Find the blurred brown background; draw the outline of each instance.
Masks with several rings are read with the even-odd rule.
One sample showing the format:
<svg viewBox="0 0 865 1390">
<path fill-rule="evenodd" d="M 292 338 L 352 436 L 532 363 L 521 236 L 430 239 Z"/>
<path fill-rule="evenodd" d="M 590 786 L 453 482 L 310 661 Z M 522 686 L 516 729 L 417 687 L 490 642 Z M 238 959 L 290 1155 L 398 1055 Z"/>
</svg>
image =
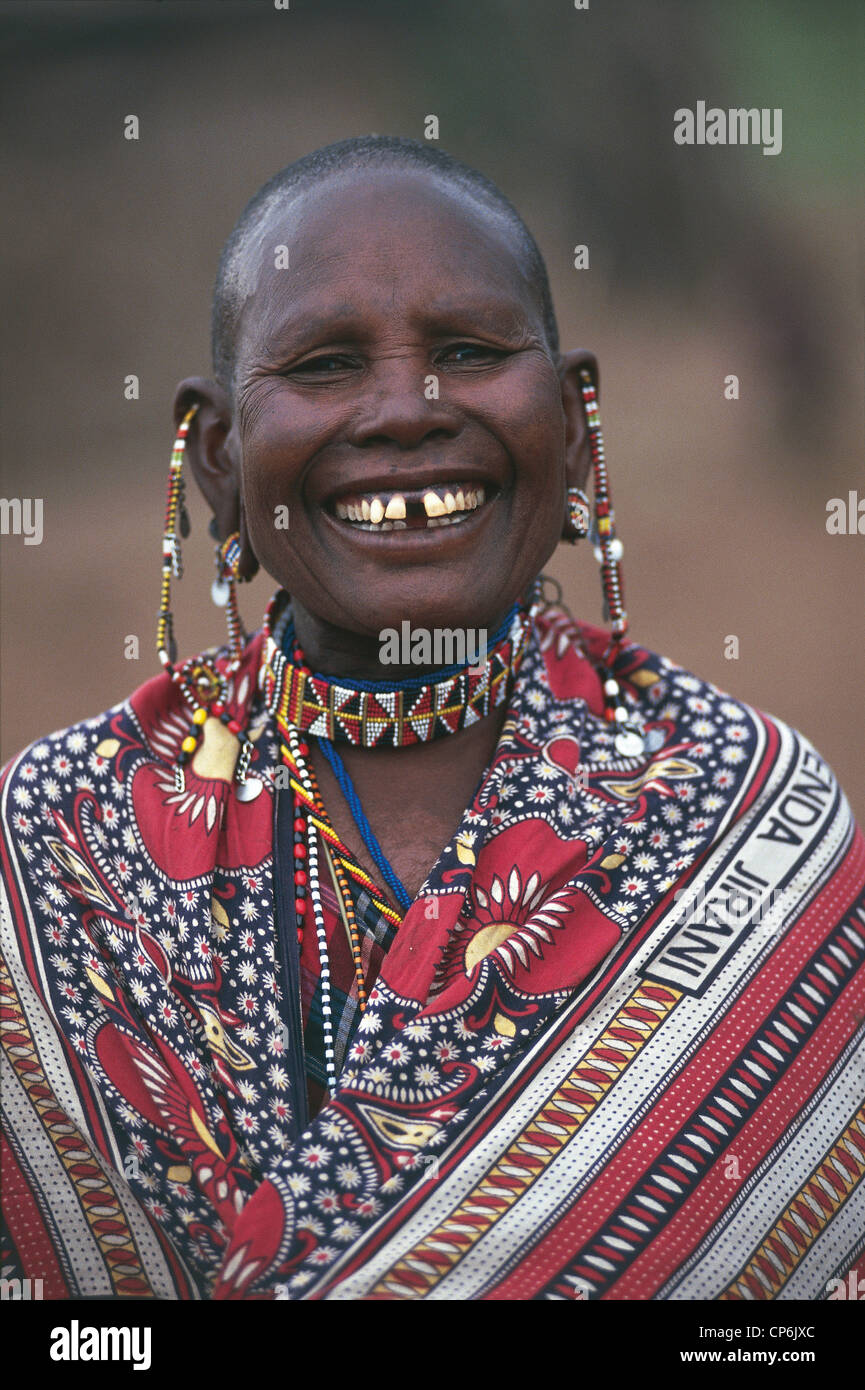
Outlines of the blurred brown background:
<svg viewBox="0 0 865 1390">
<path fill-rule="evenodd" d="M 277 168 L 324 142 L 367 131 L 423 136 L 425 115 L 439 116 L 441 145 L 495 178 L 533 227 L 548 261 L 564 345 L 592 347 L 602 363 L 602 412 L 635 638 L 804 730 L 838 771 L 860 819 L 865 820 L 863 536 L 826 534 L 826 501 L 864 490 L 861 289 L 857 241 L 862 199 L 863 9 L 852 0 L 619 1 L 577 12 L 569 0 L 446 0 L 408 5 L 402 0 L 293 0 L 287 13 L 266 0 L 47 0 L 0 5 L 7 172 L 2 398 L 2 496 L 44 497 L 44 543 L 28 547 L 15 535 L 0 538 L 2 759 L 39 735 L 105 709 L 157 670 L 153 639 L 173 385 L 185 374 L 208 370 L 209 296 L 220 247 L 248 196 Z M 783 109 L 783 151 L 773 158 L 752 147 L 677 147 L 672 138 L 674 109 L 697 104 Z M 198 500 L 175 612 L 182 651 L 222 639 L 222 617 L 208 601 L 213 551 Z M 553 567 L 578 615 L 598 622 L 601 596 L 592 557 L 561 548 Z M 257 626 L 271 586 L 262 578 L 241 594 L 247 623 Z M 141 400 L 124 400 L 124 376 L 140 376 Z M 575 244 L 589 244 L 590 270 L 573 269 Z M 724 400 L 724 376 L 739 375 L 740 400 Z M 127 114 L 140 117 L 140 140 L 122 138 Z M 127 635 L 141 638 L 140 661 L 123 659 Z M 724 638 L 739 637 L 740 659 L 724 660 Z"/>
</svg>

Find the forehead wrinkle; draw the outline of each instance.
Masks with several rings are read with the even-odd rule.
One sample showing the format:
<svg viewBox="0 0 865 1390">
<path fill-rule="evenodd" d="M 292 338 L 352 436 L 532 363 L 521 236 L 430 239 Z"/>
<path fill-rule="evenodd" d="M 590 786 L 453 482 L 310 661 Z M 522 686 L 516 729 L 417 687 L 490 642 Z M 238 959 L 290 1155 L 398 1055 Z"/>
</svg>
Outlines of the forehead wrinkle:
<svg viewBox="0 0 865 1390">
<path fill-rule="evenodd" d="M 265 327 L 260 346 L 266 351 L 284 346 L 286 341 L 322 335 L 366 336 L 370 326 L 369 306 L 361 307 L 355 302 L 343 299 L 321 309 L 315 300 L 307 309 L 311 296 L 303 295 L 298 301 L 271 295 L 262 305 L 256 321 Z M 422 307 L 411 316 L 414 324 L 427 330 L 466 324 L 469 319 L 495 333 L 527 318 L 534 300 L 526 277 L 517 277 L 514 282 L 520 291 L 529 291 L 527 296 L 519 292 L 512 296 L 493 290 L 482 298 L 458 293 L 445 293 L 424 300 Z M 383 317 L 387 318 L 399 299 L 399 286 L 393 281 Z"/>
<path fill-rule="evenodd" d="M 468 300 L 463 295 L 441 296 L 429 302 L 424 308 L 424 317 L 427 321 L 458 322 L 468 317 L 484 324 L 492 331 L 500 330 L 506 320 L 520 319 L 525 313 L 526 305 L 521 295 L 504 298 L 493 292 L 482 299 Z"/>
<path fill-rule="evenodd" d="M 320 313 L 303 313 L 302 303 L 295 314 L 284 314 L 274 326 L 267 329 L 259 345 L 264 354 L 275 356 L 288 345 L 293 345 L 306 339 L 333 337 L 357 337 L 363 321 L 355 306 L 347 301 Z"/>
</svg>

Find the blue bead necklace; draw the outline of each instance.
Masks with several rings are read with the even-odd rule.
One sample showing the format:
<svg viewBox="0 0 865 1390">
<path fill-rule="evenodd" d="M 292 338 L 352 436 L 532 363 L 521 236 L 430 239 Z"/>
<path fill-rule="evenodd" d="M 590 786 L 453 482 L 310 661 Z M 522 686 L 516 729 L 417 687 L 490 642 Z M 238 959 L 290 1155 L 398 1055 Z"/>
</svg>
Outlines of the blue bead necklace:
<svg viewBox="0 0 865 1390">
<path fill-rule="evenodd" d="M 359 832 L 368 851 L 401 908 L 405 912 L 411 904 L 411 897 L 386 857 L 365 815 L 357 792 L 341 757 L 332 743 L 319 735 L 318 743 L 334 774 L 351 812 Z"/>
<path fill-rule="evenodd" d="M 333 742 L 321 735 L 315 735 L 342 792 L 366 848 L 401 909 L 405 912 L 412 902 L 412 898 L 385 855 L 363 810 L 359 796 L 346 767 Z M 399 682 L 379 682 L 357 679 L 340 681 L 343 686 L 376 694 L 402 690 L 412 690 L 423 684 L 438 682 L 456 675 L 465 668 L 454 666 L 438 672 L 432 677 L 412 677 Z M 281 645 L 283 652 L 302 656 L 295 637 L 293 620 L 289 619 L 282 637 Z M 515 603 L 491 640 L 491 647 L 502 641 L 509 631 L 520 606 Z M 314 672 L 315 679 L 326 680 L 333 679 Z"/>
</svg>

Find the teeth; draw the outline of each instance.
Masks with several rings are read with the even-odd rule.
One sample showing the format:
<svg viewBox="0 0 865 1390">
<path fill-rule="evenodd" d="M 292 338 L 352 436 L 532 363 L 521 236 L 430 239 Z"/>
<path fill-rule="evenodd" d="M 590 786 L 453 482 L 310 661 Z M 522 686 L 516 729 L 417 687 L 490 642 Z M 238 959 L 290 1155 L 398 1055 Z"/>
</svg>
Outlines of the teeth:
<svg viewBox="0 0 865 1390">
<path fill-rule="evenodd" d="M 368 530 L 386 530 L 407 529 L 408 504 L 402 494 L 394 493 L 381 496 L 366 496 L 347 501 L 336 501 L 335 514 L 339 519 L 352 522 Z M 441 493 L 430 489 L 423 495 L 422 504 L 428 527 L 454 524 L 464 519 L 462 515 L 472 512 L 484 503 L 486 494 L 483 487 L 459 487 L 454 489 L 448 488 Z"/>
</svg>

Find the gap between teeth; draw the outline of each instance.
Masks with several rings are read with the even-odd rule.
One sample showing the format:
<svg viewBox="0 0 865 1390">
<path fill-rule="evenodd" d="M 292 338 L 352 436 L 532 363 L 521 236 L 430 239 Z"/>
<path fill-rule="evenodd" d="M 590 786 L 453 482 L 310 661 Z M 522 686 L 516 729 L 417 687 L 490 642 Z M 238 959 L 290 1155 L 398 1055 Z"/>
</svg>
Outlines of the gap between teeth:
<svg viewBox="0 0 865 1390">
<path fill-rule="evenodd" d="M 379 530 L 405 529 L 407 511 L 405 498 L 400 494 L 396 493 L 389 496 L 386 501 L 379 496 L 362 497 L 356 502 L 346 503 L 337 501 L 335 505 L 336 516 L 340 519 L 362 524 Z M 456 513 L 469 513 L 477 509 L 486 500 L 484 487 L 468 488 L 446 489 L 441 494 L 430 489 L 423 495 L 422 502 L 427 518 L 427 525 L 448 523 L 462 518 L 452 515 Z"/>
</svg>

